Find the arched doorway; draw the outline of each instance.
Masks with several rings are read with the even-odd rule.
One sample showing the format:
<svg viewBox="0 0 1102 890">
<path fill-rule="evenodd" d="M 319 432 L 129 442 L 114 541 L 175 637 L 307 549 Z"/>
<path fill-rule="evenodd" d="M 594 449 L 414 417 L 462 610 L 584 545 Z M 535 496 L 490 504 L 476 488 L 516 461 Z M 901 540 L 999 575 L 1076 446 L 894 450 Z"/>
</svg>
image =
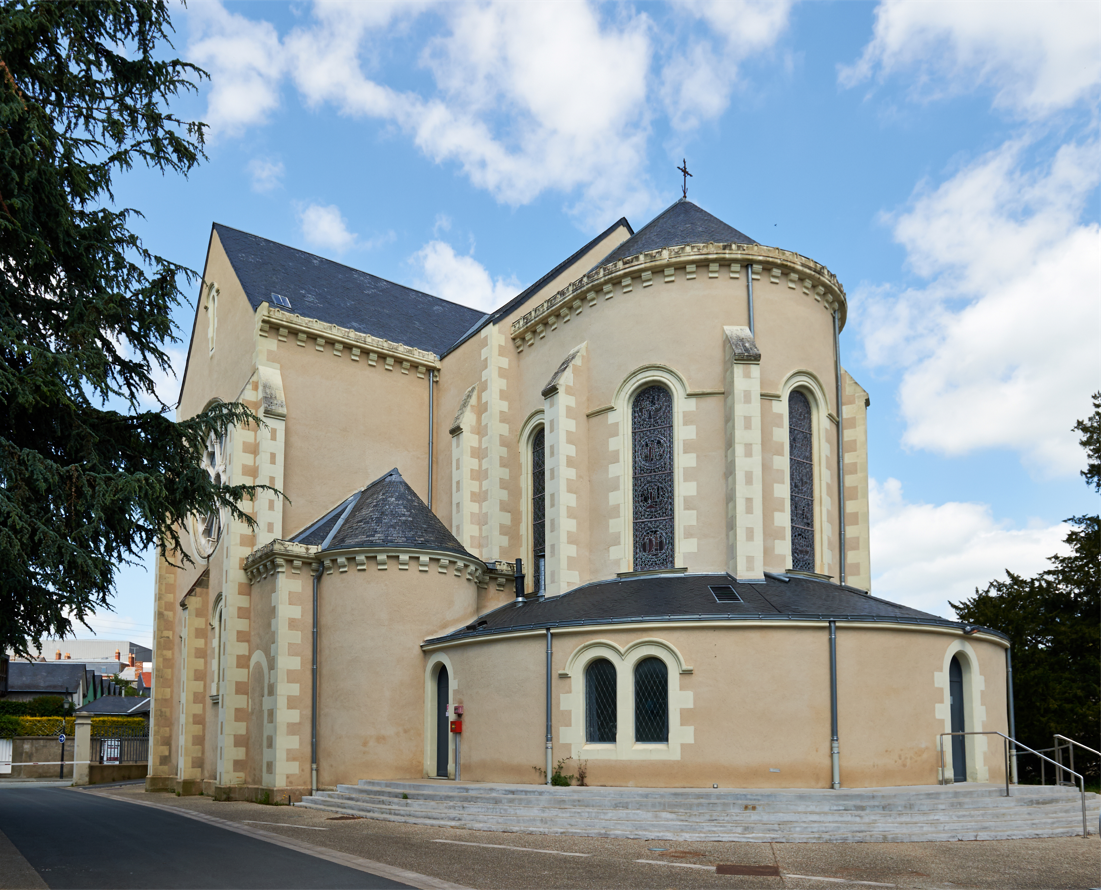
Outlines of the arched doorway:
<svg viewBox="0 0 1102 890">
<path fill-rule="evenodd" d="M 963 669 L 959 657 L 954 656 L 950 662 L 949 679 L 951 731 L 955 733 L 966 731 L 965 720 Z M 954 782 L 967 782 L 966 743 L 966 737 L 953 735 L 952 740 L 952 761 Z"/>
<path fill-rule="evenodd" d="M 447 707 L 449 702 L 450 692 L 449 675 L 446 667 L 441 664 L 437 676 L 436 705 L 436 776 L 446 778 L 448 774 L 449 748 L 449 731 Z"/>
</svg>

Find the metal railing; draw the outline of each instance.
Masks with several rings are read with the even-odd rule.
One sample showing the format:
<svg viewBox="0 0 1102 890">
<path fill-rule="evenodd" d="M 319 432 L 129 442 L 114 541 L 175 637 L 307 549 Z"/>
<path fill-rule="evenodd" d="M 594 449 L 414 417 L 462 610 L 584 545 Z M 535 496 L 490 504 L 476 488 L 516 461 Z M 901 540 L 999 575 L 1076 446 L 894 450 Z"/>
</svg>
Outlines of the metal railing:
<svg viewBox="0 0 1102 890">
<path fill-rule="evenodd" d="M 1009 785 L 1009 745 L 1013 744 L 1016 748 L 1036 755 L 1044 762 L 1050 763 L 1078 779 L 1081 798 L 1083 837 L 1089 837 L 1087 822 L 1085 789 L 1083 776 L 1064 766 L 1056 760 L 1024 745 L 1019 741 L 997 731 L 972 731 L 943 733 L 939 735 L 939 741 L 941 772 L 941 784 L 948 784 L 945 779 L 944 737 L 950 737 L 984 735 L 995 735 L 1001 737 L 1004 741 L 1005 780 L 1006 796 L 1010 798 Z"/>
<path fill-rule="evenodd" d="M 94 764 L 112 765 L 119 764 L 136 764 L 145 763 L 148 758 L 148 737 L 127 737 L 122 738 L 91 738 L 92 745 L 90 762 Z"/>
<path fill-rule="evenodd" d="M 1059 764 L 1057 775 L 1057 784 L 1074 786 L 1074 782 L 1065 782 L 1061 775 L 1063 771 L 1073 772 L 1075 768 L 1074 759 L 1074 750 L 1076 746 L 1102 758 L 1102 753 L 1062 734 L 1054 734 L 1053 738 L 1054 744 L 1054 755 Z M 1063 757 L 1062 753 L 1065 749 L 1068 753 L 1070 770 L 1063 766 Z"/>
</svg>

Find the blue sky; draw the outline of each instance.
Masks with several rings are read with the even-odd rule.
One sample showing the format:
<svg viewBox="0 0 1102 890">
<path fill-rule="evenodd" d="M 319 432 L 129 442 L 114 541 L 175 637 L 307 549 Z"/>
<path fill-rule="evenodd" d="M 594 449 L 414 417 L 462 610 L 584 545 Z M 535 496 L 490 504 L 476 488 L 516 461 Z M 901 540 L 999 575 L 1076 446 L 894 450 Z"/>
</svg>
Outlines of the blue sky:
<svg viewBox="0 0 1102 890">
<path fill-rule="evenodd" d="M 469 305 L 489 309 L 505 301 L 622 215 L 637 229 L 679 196 L 681 158 L 689 160 L 691 199 L 760 242 L 797 251 L 829 266 L 848 290 L 851 314 L 842 338 L 843 363 L 869 392 L 874 593 L 938 613 L 1003 572 L 1036 573 L 1060 547 L 1065 517 L 1098 509 L 1098 499 L 1079 479 L 1083 460 L 1071 425 L 1087 414 L 1100 377 L 1099 125 L 1100 13 L 1098 3 L 711 2 L 649 3 L 194 3 L 175 12 L 178 54 L 206 68 L 211 78 L 173 110 L 211 124 L 207 162 L 186 181 L 134 170 L 117 181 L 117 200 L 146 212 L 138 228 L 153 251 L 200 270 L 212 220 L 234 226 Z M 149 642 L 153 610 L 153 573 L 134 567 L 120 573 L 116 613 L 92 622 L 99 635 Z M 194 304 L 177 313 L 182 335 L 190 330 Z M 173 402 L 179 384 L 166 378 L 161 394 Z"/>
</svg>

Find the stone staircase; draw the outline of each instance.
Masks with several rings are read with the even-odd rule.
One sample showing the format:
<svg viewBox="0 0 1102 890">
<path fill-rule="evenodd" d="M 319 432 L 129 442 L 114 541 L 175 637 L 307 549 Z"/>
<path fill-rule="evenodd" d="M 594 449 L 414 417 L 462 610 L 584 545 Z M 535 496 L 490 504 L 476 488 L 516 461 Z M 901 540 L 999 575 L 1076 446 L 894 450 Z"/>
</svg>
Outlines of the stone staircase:
<svg viewBox="0 0 1102 890">
<path fill-rule="evenodd" d="M 427 780 L 387 781 L 362 780 L 356 785 L 346 785 L 302 799 L 298 806 L 386 821 L 500 832 L 695 841 L 824 842 L 894 842 L 1009 839 L 1082 834 L 1081 804 L 1078 792 L 1066 787 L 1012 786 L 1009 799 L 1003 786 L 971 784 L 843 790 L 739 790 L 576 787 L 466 783 Z M 1098 794 L 1088 794 L 1088 830 L 1097 835 L 1100 815 Z"/>
</svg>

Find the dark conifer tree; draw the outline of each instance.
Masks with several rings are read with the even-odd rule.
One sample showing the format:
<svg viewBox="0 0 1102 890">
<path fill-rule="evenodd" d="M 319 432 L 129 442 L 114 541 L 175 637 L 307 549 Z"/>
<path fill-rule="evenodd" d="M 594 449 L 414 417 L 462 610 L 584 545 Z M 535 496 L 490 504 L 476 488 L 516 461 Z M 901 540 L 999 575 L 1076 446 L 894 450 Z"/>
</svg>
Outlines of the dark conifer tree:
<svg viewBox="0 0 1102 890">
<path fill-rule="evenodd" d="M 220 404 L 186 421 L 174 423 L 167 406 L 143 411 L 154 391 L 153 373 L 170 365 L 164 346 L 175 338 L 171 313 L 185 298 L 180 285 L 193 281 L 195 274 L 147 250 L 131 227 L 139 210 L 114 206 L 113 177 L 141 164 L 168 174 L 188 174 L 203 158 L 203 123 L 180 120 L 169 111 L 169 101 L 183 91 L 193 91 L 203 71 L 172 56 L 171 25 L 166 2 L 37 2 L 10 0 L 0 5 L 0 564 L 0 650 L 25 653 L 31 640 L 71 632 L 74 623 L 110 606 L 115 571 L 154 544 L 171 555 L 181 543 L 179 529 L 188 516 L 223 509 L 247 521 L 238 504 L 254 495 L 254 487 L 216 484 L 198 460 L 209 437 L 256 418 L 240 405 Z"/>
</svg>

